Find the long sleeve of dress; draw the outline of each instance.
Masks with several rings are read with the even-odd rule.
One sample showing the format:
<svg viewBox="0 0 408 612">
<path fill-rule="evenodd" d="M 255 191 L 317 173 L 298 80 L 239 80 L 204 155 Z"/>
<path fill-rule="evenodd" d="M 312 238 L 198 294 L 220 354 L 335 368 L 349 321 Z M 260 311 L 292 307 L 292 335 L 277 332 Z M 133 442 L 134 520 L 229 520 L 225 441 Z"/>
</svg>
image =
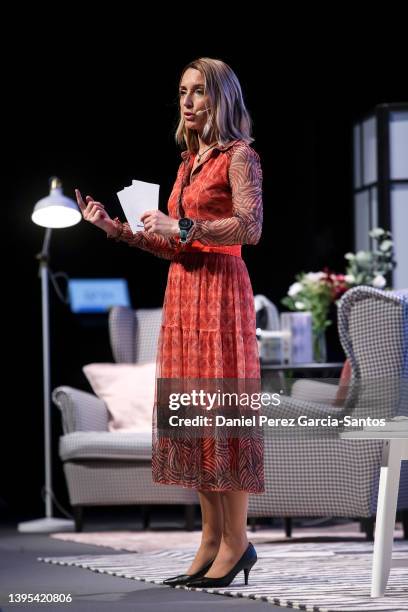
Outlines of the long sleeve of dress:
<svg viewBox="0 0 408 612">
<path fill-rule="evenodd" d="M 262 184 L 262 170 L 258 154 L 252 148 L 244 146 L 236 149 L 232 155 L 229 168 L 229 180 L 232 192 L 233 208 L 233 213 L 231 217 L 218 220 L 194 220 L 194 225 L 188 234 L 185 245 L 195 240 L 199 240 L 203 245 L 257 244 L 261 236 L 263 219 Z"/>
<path fill-rule="evenodd" d="M 114 234 L 107 234 L 107 239 L 113 239 L 118 242 L 121 241 L 125 242 L 132 247 L 138 247 L 151 253 L 159 257 L 170 260 L 174 258 L 178 250 L 177 243 L 172 237 L 167 239 L 156 233 L 152 232 L 141 231 L 133 233 L 128 223 L 126 222 L 122 223 L 117 216 L 114 220 L 116 226 L 116 230 Z"/>
</svg>

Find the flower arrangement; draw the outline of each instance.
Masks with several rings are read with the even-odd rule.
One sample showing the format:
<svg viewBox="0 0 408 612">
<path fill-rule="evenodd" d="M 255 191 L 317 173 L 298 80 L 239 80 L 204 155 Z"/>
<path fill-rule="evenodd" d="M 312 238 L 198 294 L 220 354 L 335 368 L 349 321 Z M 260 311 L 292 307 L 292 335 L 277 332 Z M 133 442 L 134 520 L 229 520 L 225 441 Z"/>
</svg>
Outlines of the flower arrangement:
<svg viewBox="0 0 408 612">
<path fill-rule="evenodd" d="M 325 330 L 331 323 L 327 318 L 327 313 L 331 303 L 339 298 L 349 287 L 343 274 L 338 274 L 332 273 L 326 268 L 324 271 L 318 272 L 301 273 L 296 276 L 296 282 L 292 284 L 289 288 L 287 296 L 281 300 L 282 304 L 295 311 L 310 311 L 312 314 L 312 326 L 315 333 Z"/>
<path fill-rule="evenodd" d="M 317 361 L 322 359 L 320 344 L 325 331 L 333 322 L 328 318 L 330 305 L 336 302 L 349 288 L 359 285 L 368 285 L 379 288 L 387 288 L 386 274 L 396 265 L 393 252 L 393 243 L 391 233 L 380 228 L 375 228 L 368 233 L 376 242 L 375 248 L 371 251 L 359 251 L 355 254 L 346 252 L 345 258 L 348 262 L 345 274 L 337 274 L 332 272 L 327 268 L 318 272 L 301 273 L 296 276 L 296 282 L 289 287 L 287 294 L 280 302 L 290 310 L 295 311 L 310 311 L 312 316 L 312 328 L 314 339 L 314 354 Z"/>
</svg>

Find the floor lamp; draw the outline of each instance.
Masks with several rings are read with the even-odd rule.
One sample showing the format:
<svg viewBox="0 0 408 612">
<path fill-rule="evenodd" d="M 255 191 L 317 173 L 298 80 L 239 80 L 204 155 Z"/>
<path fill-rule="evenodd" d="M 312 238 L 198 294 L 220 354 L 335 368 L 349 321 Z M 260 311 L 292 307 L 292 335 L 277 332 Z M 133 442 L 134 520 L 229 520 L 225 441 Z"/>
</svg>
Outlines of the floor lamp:
<svg viewBox="0 0 408 612">
<path fill-rule="evenodd" d="M 52 229 L 70 227 L 81 221 L 82 215 L 75 201 L 63 195 L 61 181 L 54 176 L 50 181 L 50 194 L 36 203 L 31 219 L 34 223 L 46 228 L 42 251 L 36 256 L 39 260 L 39 275 L 41 279 L 42 299 L 42 334 L 43 356 L 43 383 L 44 405 L 44 445 L 45 467 L 45 506 L 46 514 L 44 518 L 18 523 L 18 532 L 49 532 L 74 529 L 74 521 L 52 517 L 52 469 L 51 446 L 51 412 L 50 363 L 49 307 L 49 296 L 48 292 L 49 276 L 49 246 Z"/>
</svg>

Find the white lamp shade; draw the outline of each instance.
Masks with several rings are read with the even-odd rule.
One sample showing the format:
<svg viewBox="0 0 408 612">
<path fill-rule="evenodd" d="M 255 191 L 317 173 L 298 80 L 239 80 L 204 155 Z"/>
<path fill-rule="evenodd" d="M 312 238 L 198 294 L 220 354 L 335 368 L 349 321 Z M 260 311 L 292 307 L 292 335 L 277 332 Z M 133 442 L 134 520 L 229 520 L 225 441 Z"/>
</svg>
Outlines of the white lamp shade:
<svg viewBox="0 0 408 612">
<path fill-rule="evenodd" d="M 75 201 L 63 195 L 62 188 L 58 186 L 50 189 L 50 194 L 37 202 L 31 217 L 32 221 L 38 225 L 49 228 L 60 228 L 69 227 L 74 225 L 81 221 L 82 215 Z"/>
</svg>

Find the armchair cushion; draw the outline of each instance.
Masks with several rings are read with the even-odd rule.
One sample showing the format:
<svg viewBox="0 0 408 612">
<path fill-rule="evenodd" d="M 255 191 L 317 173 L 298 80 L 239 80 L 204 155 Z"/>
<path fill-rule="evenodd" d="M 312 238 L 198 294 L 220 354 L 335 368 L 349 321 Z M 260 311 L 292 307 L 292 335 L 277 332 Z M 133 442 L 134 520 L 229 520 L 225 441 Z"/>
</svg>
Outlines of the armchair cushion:
<svg viewBox="0 0 408 612">
<path fill-rule="evenodd" d="M 330 415 L 338 416 L 341 411 L 333 411 L 333 407 L 331 399 L 324 401 L 322 395 L 320 398 L 314 397 L 313 400 L 302 399 L 293 396 L 281 395 L 279 405 L 264 404 L 262 408 L 261 413 L 267 417 L 276 418 L 297 418 L 301 416 L 306 416 L 313 419 L 326 418 Z"/>
<path fill-rule="evenodd" d="M 156 366 L 155 361 L 143 364 L 94 363 L 84 366 L 83 371 L 96 395 L 105 402 L 109 412 L 108 431 L 113 432 L 150 432 L 152 428 L 152 417 L 155 389 L 155 374 Z"/>
<path fill-rule="evenodd" d="M 315 380 L 303 379 L 298 379 L 293 385 L 291 391 L 291 397 L 296 399 L 307 400 L 328 405 L 334 402 L 338 391 L 338 387 L 337 385 Z"/>
<path fill-rule="evenodd" d="M 129 432 L 123 433 L 101 432 L 75 432 L 60 437 L 59 442 L 59 455 L 63 461 L 98 460 L 122 460 L 151 461 L 152 451 L 152 434 L 148 432 L 131 433 Z"/>
</svg>

